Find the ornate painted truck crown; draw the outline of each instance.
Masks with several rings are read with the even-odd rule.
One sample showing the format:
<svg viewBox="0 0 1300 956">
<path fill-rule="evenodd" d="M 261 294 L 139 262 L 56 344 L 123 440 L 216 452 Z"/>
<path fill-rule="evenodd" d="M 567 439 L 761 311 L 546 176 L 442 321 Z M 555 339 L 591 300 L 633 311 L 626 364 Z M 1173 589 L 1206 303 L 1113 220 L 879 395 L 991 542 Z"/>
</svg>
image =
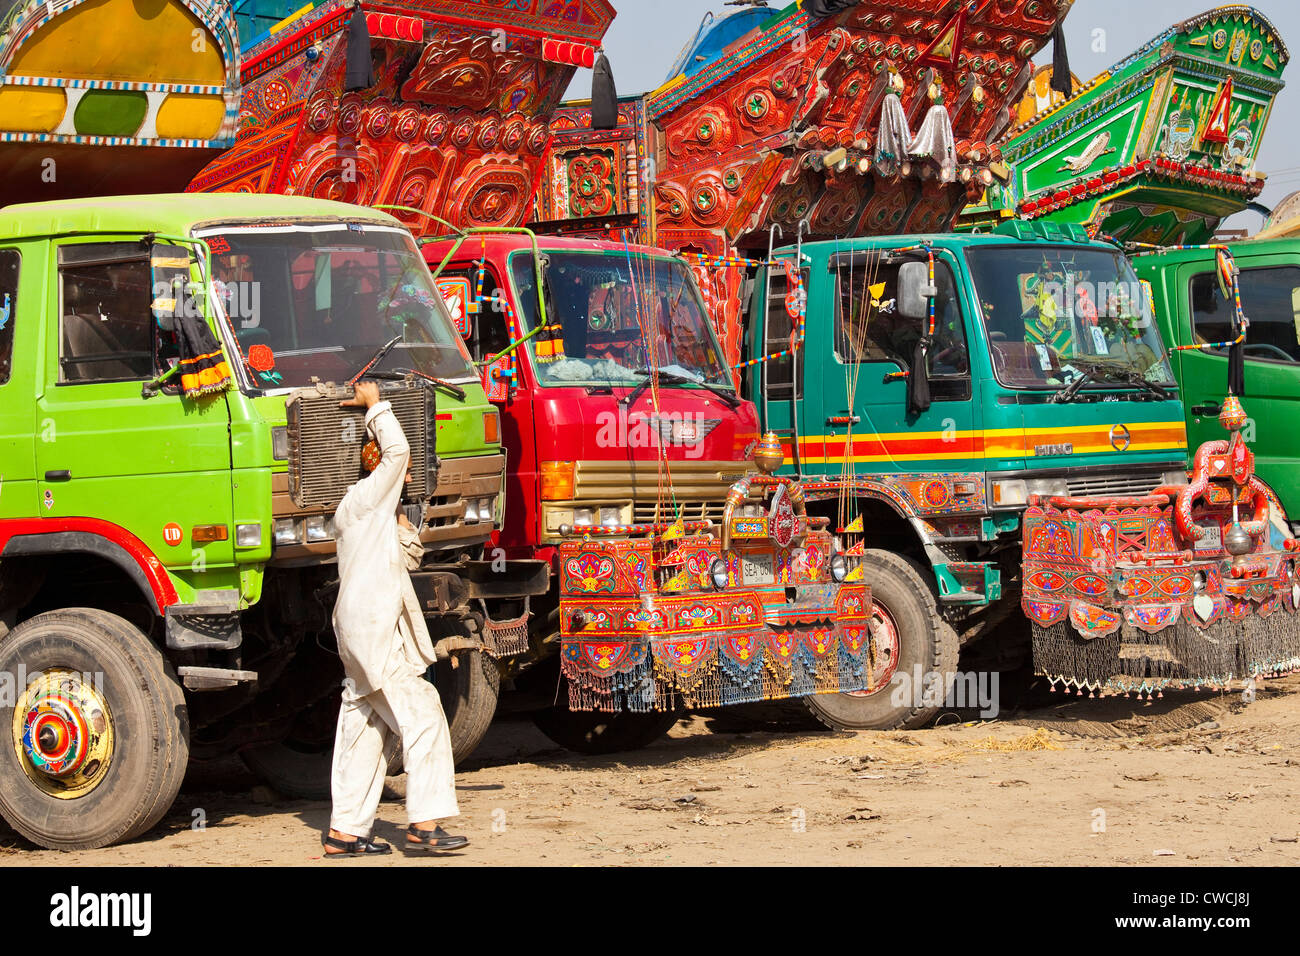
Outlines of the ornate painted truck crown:
<svg viewBox="0 0 1300 956">
<path fill-rule="evenodd" d="M 869 631 L 870 593 L 848 557 L 839 551 L 824 518 L 808 517 L 798 484 L 773 473 L 783 462 L 778 440 L 768 434 L 754 455 L 759 471 L 735 482 L 729 494 L 720 528 L 709 521 L 607 528 L 583 525 L 566 529 L 577 538 L 560 545 L 562 669 L 568 683 L 570 709 L 645 711 L 714 706 L 845 691 L 871 690 L 880 666 Z"/>
<path fill-rule="evenodd" d="M 1287 673 L 1300 666 L 1299 585 L 1296 575 L 1297 541 L 1269 521 L 1275 502 L 1271 492 L 1254 474 L 1254 457 L 1240 431 L 1248 418 L 1239 400 L 1229 393 L 1219 417 L 1231 438 L 1203 443 L 1197 451 L 1188 485 L 1158 487 L 1148 497 L 1049 498 L 1044 504 L 1033 500 L 1025 515 L 1022 606 L 1032 622 L 1035 669 L 1069 692 L 1158 694 L 1165 688 L 1226 688 L 1232 680 Z"/>
</svg>

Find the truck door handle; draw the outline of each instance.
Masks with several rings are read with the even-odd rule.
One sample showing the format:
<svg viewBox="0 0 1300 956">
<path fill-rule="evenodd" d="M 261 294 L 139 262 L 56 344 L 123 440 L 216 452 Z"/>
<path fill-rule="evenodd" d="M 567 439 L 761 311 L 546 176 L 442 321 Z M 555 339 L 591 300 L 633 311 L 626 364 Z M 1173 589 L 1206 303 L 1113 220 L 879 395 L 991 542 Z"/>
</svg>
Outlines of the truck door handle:
<svg viewBox="0 0 1300 956">
<path fill-rule="evenodd" d="M 72 476 L 70 470 L 47 470 L 45 473 L 45 480 L 52 482 L 70 481 Z"/>
<path fill-rule="evenodd" d="M 861 422 L 860 416 L 856 415 L 846 415 L 829 416 L 826 420 L 826 424 L 833 426 L 855 425 Z"/>
<path fill-rule="evenodd" d="M 1221 410 L 1221 406 L 1213 402 L 1192 406 L 1191 410 L 1194 415 L 1199 416 L 1218 416 Z"/>
</svg>

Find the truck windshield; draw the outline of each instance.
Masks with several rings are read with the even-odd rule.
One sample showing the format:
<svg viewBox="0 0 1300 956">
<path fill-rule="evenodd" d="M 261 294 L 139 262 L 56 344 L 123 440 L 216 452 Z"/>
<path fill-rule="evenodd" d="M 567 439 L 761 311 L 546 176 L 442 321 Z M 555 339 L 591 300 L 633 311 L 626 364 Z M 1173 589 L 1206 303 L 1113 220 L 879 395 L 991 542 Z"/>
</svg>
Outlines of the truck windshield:
<svg viewBox="0 0 1300 956">
<path fill-rule="evenodd" d="M 406 232 L 389 227 L 343 223 L 308 224 L 262 227 L 235 226 L 203 232 L 213 253 L 214 289 L 259 387 L 304 387 L 314 378 L 338 382 L 349 380 L 387 342 L 400 335 L 401 339 L 375 369 L 391 371 L 407 367 L 441 379 L 464 380 L 474 376 L 470 362 L 423 260 Z"/>
<path fill-rule="evenodd" d="M 967 253 L 996 376 L 1003 385 L 1019 388 L 1059 388 L 1087 375 L 1087 387 L 1113 388 L 1116 381 L 1138 376 L 1157 385 L 1173 385 L 1173 379 L 1151 309 L 1150 296 L 1121 252 L 1091 248 L 1028 245 L 968 248 Z"/>
<path fill-rule="evenodd" d="M 733 388 L 691 271 L 679 260 L 618 252 L 546 252 L 544 280 L 546 284 L 548 321 L 554 328 L 542 331 L 529 342 L 538 381 L 543 385 L 635 385 L 644 380 L 650 365 L 683 380 L 682 385 L 701 384 Z M 526 332 L 536 327 L 538 316 L 535 268 L 531 252 L 512 256 L 511 273 Z"/>
</svg>

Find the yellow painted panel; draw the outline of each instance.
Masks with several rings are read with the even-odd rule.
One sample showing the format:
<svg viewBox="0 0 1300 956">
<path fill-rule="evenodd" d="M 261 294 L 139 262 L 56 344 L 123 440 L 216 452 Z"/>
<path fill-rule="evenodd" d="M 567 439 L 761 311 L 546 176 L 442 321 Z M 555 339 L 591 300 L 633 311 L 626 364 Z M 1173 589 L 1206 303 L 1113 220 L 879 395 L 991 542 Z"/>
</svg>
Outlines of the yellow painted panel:
<svg viewBox="0 0 1300 956">
<path fill-rule="evenodd" d="M 225 112 L 224 99 L 218 95 L 206 95 L 173 93 L 166 98 L 159 108 L 156 124 L 158 136 L 164 139 L 212 139 L 219 131 Z"/>
<path fill-rule="evenodd" d="M 177 0 L 90 0 L 44 25 L 19 48 L 8 71 L 10 75 L 21 75 L 148 82 L 192 83 L 225 86 L 225 73 L 222 55 L 211 34 L 194 15 Z"/>
<path fill-rule="evenodd" d="M 52 132 L 60 123 L 65 113 L 67 104 L 66 97 L 62 89 L 8 86 L 0 89 L 0 130 L 7 132 L 22 132 L 45 133 Z"/>
</svg>

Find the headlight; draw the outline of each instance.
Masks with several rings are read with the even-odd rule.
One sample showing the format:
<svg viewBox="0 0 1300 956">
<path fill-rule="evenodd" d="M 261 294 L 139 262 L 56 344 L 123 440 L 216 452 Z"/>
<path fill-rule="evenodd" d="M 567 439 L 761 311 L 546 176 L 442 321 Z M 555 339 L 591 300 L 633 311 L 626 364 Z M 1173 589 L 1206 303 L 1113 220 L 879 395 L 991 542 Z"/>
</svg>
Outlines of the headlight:
<svg viewBox="0 0 1300 956">
<path fill-rule="evenodd" d="M 276 460 L 287 461 L 289 457 L 289 442 L 286 426 L 277 426 L 272 428 L 272 438 L 273 458 Z"/>
<path fill-rule="evenodd" d="M 836 583 L 842 583 L 847 576 L 848 570 L 848 562 L 844 555 L 836 553 L 831 559 L 829 563 L 830 572 L 833 579 Z"/>
<path fill-rule="evenodd" d="M 612 527 L 622 524 L 622 509 L 616 506 L 612 507 L 601 507 L 599 510 L 599 518 L 600 524 L 604 527 Z"/>
<path fill-rule="evenodd" d="M 253 548 L 260 547 L 262 543 L 262 525 L 258 523 L 236 524 L 235 543 L 237 547 L 246 548 Z"/>
<path fill-rule="evenodd" d="M 719 590 L 723 590 L 728 586 L 729 582 L 728 566 L 726 561 L 721 558 L 715 558 L 710 565 L 709 572 L 711 580 L 715 588 Z"/>
<path fill-rule="evenodd" d="M 575 523 L 574 512 L 570 509 L 548 509 L 546 512 L 546 528 L 548 532 L 554 533 L 558 533 L 563 525 L 571 525 Z"/>
<path fill-rule="evenodd" d="M 494 508 L 495 496 L 480 498 L 479 509 L 479 520 L 490 522 L 494 520 Z"/>
<path fill-rule="evenodd" d="M 592 508 L 578 508 L 573 511 L 573 523 L 576 525 L 585 525 L 589 526 L 594 524 L 594 516 Z"/>
<path fill-rule="evenodd" d="M 1162 485 L 1186 485 L 1188 482 L 1188 477 L 1186 472 L 1182 470 L 1164 472 L 1161 477 L 1161 481 Z"/>
<path fill-rule="evenodd" d="M 305 527 L 305 535 L 307 543 L 317 543 L 330 540 L 332 536 L 327 518 L 323 516 L 313 516 L 306 519 Z"/>
<path fill-rule="evenodd" d="M 991 481 L 991 503 L 995 506 L 1027 505 L 1028 493 L 1027 483 L 1022 479 L 1010 479 Z"/>
<path fill-rule="evenodd" d="M 301 526 L 294 519 L 275 519 L 273 531 L 275 545 L 288 545 L 299 544 L 303 541 Z"/>
<path fill-rule="evenodd" d="M 1039 478 L 1027 481 L 1027 489 L 1029 494 L 1037 494 L 1043 496 L 1064 496 L 1069 494 L 1068 481 L 1063 478 Z"/>
</svg>

